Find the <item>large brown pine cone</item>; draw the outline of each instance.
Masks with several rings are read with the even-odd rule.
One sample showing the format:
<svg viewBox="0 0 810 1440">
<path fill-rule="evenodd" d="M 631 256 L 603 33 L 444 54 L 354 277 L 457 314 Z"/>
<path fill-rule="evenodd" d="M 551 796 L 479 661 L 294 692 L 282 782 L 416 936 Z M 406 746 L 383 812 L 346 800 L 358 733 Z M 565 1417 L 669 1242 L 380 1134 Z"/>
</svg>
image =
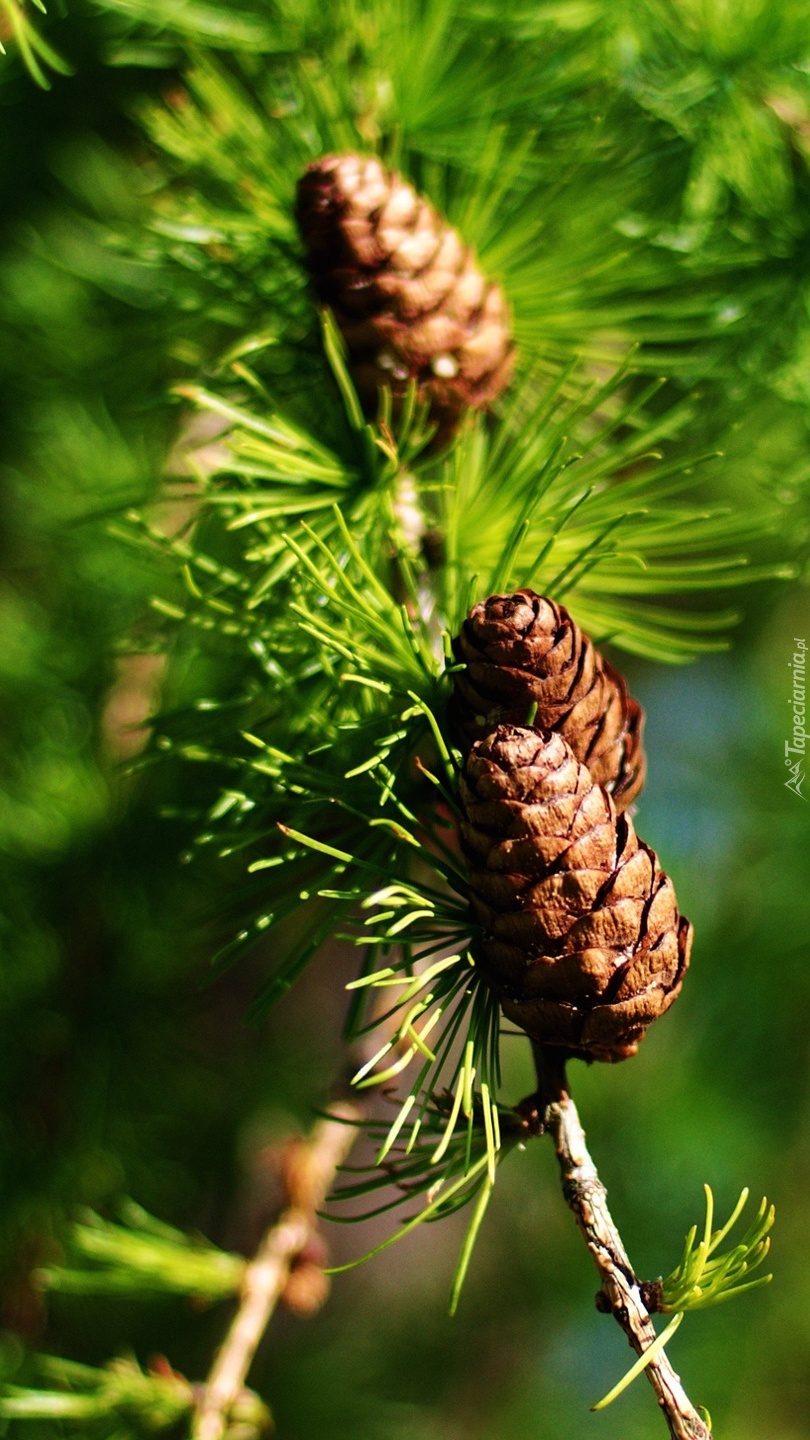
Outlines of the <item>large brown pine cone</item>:
<svg viewBox="0 0 810 1440">
<path fill-rule="evenodd" d="M 642 741 L 644 715 L 639 703 L 628 695 L 624 681 L 571 618 L 565 607 L 524 588 L 512 594 L 492 596 L 473 607 L 453 645 L 455 657 L 467 667 L 456 673 L 452 715 L 455 728 L 465 749 L 503 723 L 525 725 L 532 705 L 538 706 L 532 724 L 562 734 L 578 759 L 588 766 L 593 779 L 611 792 L 617 810 L 623 810 L 636 798 L 643 785 L 646 765 Z"/>
<path fill-rule="evenodd" d="M 364 404 L 374 410 L 380 385 L 388 384 L 396 396 L 404 394 L 411 379 L 417 380 L 419 397 L 428 402 L 441 439 L 447 438 L 466 409 L 487 407 L 506 387 L 514 364 L 508 312 L 502 289 L 480 273 L 475 256 L 452 227 L 396 173 L 386 170 L 378 159 L 350 154 L 323 158 L 310 166 L 298 186 L 297 217 L 317 295 L 333 309 L 352 358 L 355 381 Z"/>
<path fill-rule="evenodd" d="M 613 1061 L 632 1055 L 650 1022 L 669 1008 L 679 992 L 689 960 L 692 928 L 679 914 L 674 890 L 652 850 L 637 838 L 630 817 L 617 814 L 612 801 L 559 734 L 505 725 L 472 747 L 460 785 L 464 816 L 460 834 L 470 873 L 473 909 L 484 933 L 476 943 L 476 960 L 488 981 L 500 996 L 504 1013 L 538 1042 L 561 1047 L 584 1058 Z"/>
</svg>

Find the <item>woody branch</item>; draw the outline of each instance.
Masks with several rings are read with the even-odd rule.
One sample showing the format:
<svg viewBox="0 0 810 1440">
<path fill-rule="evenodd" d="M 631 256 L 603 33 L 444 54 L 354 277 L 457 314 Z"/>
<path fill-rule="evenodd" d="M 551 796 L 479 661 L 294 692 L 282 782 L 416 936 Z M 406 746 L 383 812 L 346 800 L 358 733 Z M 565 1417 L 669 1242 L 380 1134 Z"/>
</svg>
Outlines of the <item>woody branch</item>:
<svg viewBox="0 0 810 1440">
<path fill-rule="evenodd" d="M 534 1047 L 538 1078 L 538 1092 L 529 1104 L 529 1121 L 538 1133 L 547 1132 L 553 1139 L 560 1169 L 565 1200 L 572 1211 L 598 1271 L 605 1304 L 620 1325 L 633 1349 L 642 1356 L 656 1340 L 656 1332 L 642 1297 L 641 1288 L 607 1204 L 607 1193 L 589 1151 L 575 1104 L 567 1089 L 564 1060 L 551 1055 L 546 1047 Z M 673 1440 L 711 1440 L 711 1433 L 690 1401 L 665 1352 L 661 1350 L 645 1369 Z"/>
<path fill-rule="evenodd" d="M 282 1296 L 294 1264 L 316 1232 L 318 1214 L 338 1170 L 354 1143 L 359 1109 L 348 1104 L 333 1106 L 330 1115 L 318 1122 L 308 1140 L 299 1142 L 286 1171 L 287 1205 L 267 1232 L 244 1275 L 239 1306 L 223 1343 L 214 1360 L 199 1405 L 193 1429 L 193 1440 L 221 1440 L 227 1429 L 229 1413 L 242 1392 L 253 1358 L 276 1306 Z"/>
</svg>

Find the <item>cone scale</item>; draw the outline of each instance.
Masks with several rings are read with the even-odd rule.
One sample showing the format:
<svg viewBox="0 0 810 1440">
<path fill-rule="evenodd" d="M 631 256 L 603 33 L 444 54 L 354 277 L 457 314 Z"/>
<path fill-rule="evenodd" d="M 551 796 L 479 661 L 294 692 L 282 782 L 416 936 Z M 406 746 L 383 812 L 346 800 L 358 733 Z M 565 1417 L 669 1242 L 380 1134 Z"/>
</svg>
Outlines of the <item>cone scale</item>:
<svg viewBox="0 0 810 1440">
<path fill-rule="evenodd" d="M 484 277 L 472 251 L 453 228 L 399 175 L 386 169 L 377 158 L 350 154 L 325 157 L 311 165 L 298 185 L 297 219 L 318 299 L 332 308 L 349 350 L 357 389 L 368 410 L 376 408 L 379 386 L 388 385 L 396 398 L 404 395 L 411 380 L 416 382 L 419 399 L 427 401 L 441 441 L 449 438 L 465 411 L 488 407 L 509 383 L 514 359 L 507 304 L 500 286 Z"/>
<path fill-rule="evenodd" d="M 504 1014 L 537 1042 L 586 1059 L 616 1061 L 634 1054 L 649 1024 L 668 1009 L 678 995 L 689 961 L 692 927 L 679 913 L 674 890 L 651 848 L 638 838 L 629 816 L 617 814 L 614 803 L 560 735 L 534 728 L 505 725 L 472 746 L 461 780 L 461 840 L 469 871 L 473 913 L 481 928 L 474 955 L 483 974 L 500 998 Z"/>
<path fill-rule="evenodd" d="M 534 706 L 534 725 L 560 733 L 597 783 L 609 790 L 618 811 L 630 805 L 642 788 L 646 768 L 642 740 L 644 716 L 640 706 L 627 692 L 625 682 L 576 624 L 566 608 L 526 588 L 511 594 L 491 596 L 473 607 L 453 644 L 455 658 L 466 667 L 454 676 L 453 725 L 465 750 L 503 723 L 523 725 Z"/>
</svg>

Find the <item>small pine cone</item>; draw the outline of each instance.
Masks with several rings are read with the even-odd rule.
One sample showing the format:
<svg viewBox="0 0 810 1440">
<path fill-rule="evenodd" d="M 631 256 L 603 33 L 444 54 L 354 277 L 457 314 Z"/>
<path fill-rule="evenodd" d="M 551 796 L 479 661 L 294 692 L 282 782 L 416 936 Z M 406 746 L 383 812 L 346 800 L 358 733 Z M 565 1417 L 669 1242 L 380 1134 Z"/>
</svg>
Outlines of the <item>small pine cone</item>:
<svg viewBox="0 0 810 1440">
<path fill-rule="evenodd" d="M 465 410 L 488 407 L 509 383 L 514 361 L 507 305 L 501 288 L 481 274 L 475 256 L 452 227 L 396 173 L 386 170 L 378 159 L 351 154 L 325 157 L 311 165 L 298 185 L 297 218 L 317 296 L 333 309 L 352 358 L 355 381 L 364 404 L 373 411 L 381 385 L 388 384 L 396 397 L 404 394 L 411 379 L 417 380 L 419 398 L 429 402 L 431 417 L 439 426 L 438 439 L 448 439 Z"/>
<path fill-rule="evenodd" d="M 642 789 L 646 765 L 642 742 L 644 715 L 639 703 L 628 696 L 624 681 L 575 623 L 565 607 L 524 588 L 511 595 L 494 595 L 473 607 L 453 645 L 455 657 L 467 667 L 456 674 L 452 713 L 455 729 L 465 749 L 503 723 L 526 725 L 532 703 L 538 707 L 532 724 L 562 734 L 578 760 L 587 765 L 594 780 L 611 792 L 617 811 L 625 809 Z"/>
<path fill-rule="evenodd" d="M 464 816 L 460 837 L 469 868 L 473 910 L 484 932 L 476 947 L 477 964 L 501 998 L 503 1012 L 537 1042 L 559 1046 L 582 1058 L 615 1061 L 634 1054 L 648 1024 L 670 1007 L 678 993 L 688 964 L 692 932 L 689 922 L 679 916 L 674 890 L 652 850 L 637 838 L 629 816 L 617 815 L 613 802 L 559 734 L 506 725 L 472 747 L 460 784 Z"/>
</svg>

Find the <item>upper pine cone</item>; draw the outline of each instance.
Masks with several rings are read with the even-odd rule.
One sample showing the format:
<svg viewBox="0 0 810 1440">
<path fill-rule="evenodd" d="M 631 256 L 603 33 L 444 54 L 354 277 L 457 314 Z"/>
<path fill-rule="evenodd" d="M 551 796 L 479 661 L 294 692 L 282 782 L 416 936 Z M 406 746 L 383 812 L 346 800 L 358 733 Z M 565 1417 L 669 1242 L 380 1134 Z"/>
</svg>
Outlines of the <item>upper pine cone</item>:
<svg viewBox="0 0 810 1440">
<path fill-rule="evenodd" d="M 395 395 L 403 395 L 411 379 L 417 380 L 419 398 L 430 403 L 431 418 L 438 423 L 440 440 L 448 437 L 466 409 L 487 407 L 508 384 L 514 362 L 507 305 L 501 287 L 483 277 L 473 253 L 452 227 L 395 172 L 387 171 L 378 159 L 351 154 L 325 157 L 310 166 L 298 186 L 297 218 L 316 292 L 333 310 L 352 357 L 355 381 L 363 403 L 374 409 L 379 385 L 388 384 Z"/>
<path fill-rule="evenodd" d="M 532 703 L 538 705 L 533 725 L 562 734 L 578 760 L 587 765 L 593 780 L 611 792 L 617 810 L 624 810 L 642 789 L 646 767 L 642 741 L 644 714 L 639 704 L 628 695 L 624 681 L 575 623 L 565 608 L 525 588 L 509 595 L 494 595 L 474 606 L 453 643 L 455 658 L 467 667 L 454 675 L 453 723 L 466 749 L 504 723 L 525 725 Z"/>
<path fill-rule="evenodd" d="M 504 1013 L 539 1043 L 561 1046 L 584 1058 L 615 1061 L 634 1054 L 648 1024 L 673 1004 L 689 962 L 692 926 L 679 915 L 674 889 L 652 850 L 637 838 L 629 816 L 617 815 L 610 797 L 597 785 L 560 735 L 504 724 L 486 740 L 474 743 L 460 783 L 464 817 L 461 827 L 462 846 L 469 865 L 473 909 L 484 930 L 475 954 L 484 974 L 500 996 Z"/>
</svg>

